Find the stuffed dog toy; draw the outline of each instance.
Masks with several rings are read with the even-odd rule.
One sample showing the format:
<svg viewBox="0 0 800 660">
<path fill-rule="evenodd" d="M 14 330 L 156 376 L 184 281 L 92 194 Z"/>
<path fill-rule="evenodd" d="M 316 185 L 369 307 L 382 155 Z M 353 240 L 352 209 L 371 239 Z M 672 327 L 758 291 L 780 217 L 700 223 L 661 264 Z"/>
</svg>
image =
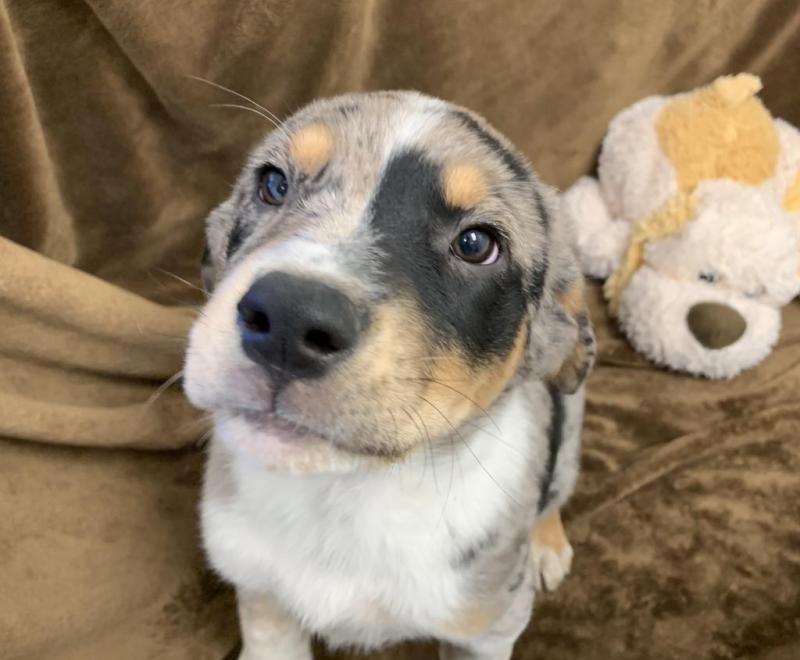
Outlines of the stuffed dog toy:
<svg viewBox="0 0 800 660">
<path fill-rule="evenodd" d="M 540 183 L 524 158 L 480 117 L 442 101 L 406 91 L 345 96 L 312 104 L 282 123 L 254 150 L 230 197 L 208 217 L 204 280 L 212 295 L 191 332 L 185 368 L 185 389 L 193 404 L 211 413 L 214 424 L 202 503 L 203 540 L 213 567 L 237 588 L 244 659 L 308 660 L 312 634 L 332 645 L 369 649 L 409 638 L 439 638 L 442 659 L 505 660 L 529 620 L 536 590 L 554 588 L 569 570 L 572 553 L 558 515 L 576 480 L 584 395 L 582 383 L 594 357 L 594 345 L 571 228 L 551 191 Z"/>
<path fill-rule="evenodd" d="M 648 97 L 620 113 L 611 122 L 600 156 L 598 178 L 583 177 L 563 195 L 565 207 L 576 223 L 581 258 L 586 274 L 607 279 L 604 290 L 611 310 L 634 347 L 654 361 L 674 369 L 713 378 L 730 377 L 764 359 L 777 340 L 780 329 L 780 311 L 800 290 L 800 132 L 782 120 L 774 120 L 755 95 L 762 85 L 754 75 L 723 76 L 707 87 L 671 97 Z"/>
</svg>

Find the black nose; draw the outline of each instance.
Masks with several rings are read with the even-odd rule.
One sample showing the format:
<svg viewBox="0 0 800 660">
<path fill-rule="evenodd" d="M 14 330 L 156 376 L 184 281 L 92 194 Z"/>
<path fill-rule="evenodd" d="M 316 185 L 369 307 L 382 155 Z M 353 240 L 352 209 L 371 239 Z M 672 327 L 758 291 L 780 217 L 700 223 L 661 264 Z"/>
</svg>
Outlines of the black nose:
<svg viewBox="0 0 800 660">
<path fill-rule="evenodd" d="M 237 305 L 243 350 L 250 359 L 269 370 L 274 378 L 281 379 L 321 376 L 335 363 L 347 355 L 357 342 L 362 320 L 353 302 L 342 292 L 316 280 L 306 279 L 281 272 L 274 272 L 258 279 L 241 299 Z"/>
</svg>

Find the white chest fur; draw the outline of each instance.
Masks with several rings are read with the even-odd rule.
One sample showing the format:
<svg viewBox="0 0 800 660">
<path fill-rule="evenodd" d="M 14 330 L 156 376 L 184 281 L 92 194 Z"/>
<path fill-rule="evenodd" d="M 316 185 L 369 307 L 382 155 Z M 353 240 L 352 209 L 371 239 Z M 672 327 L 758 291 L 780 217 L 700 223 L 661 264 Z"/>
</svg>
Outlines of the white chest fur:
<svg viewBox="0 0 800 660">
<path fill-rule="evenodd" d="M 453 450 L 443 451 L 435 458 L 422 450 L 405 463 L 367 473 L 297 476 L 269 472 L 216 443 L 211 452 L 203 504 L 203 536 L 213 566 L 238 587 L 269 592 L 305 626 L 334 642 L 370 646 L 412 635 L 437 635 L 469 597 L 463 573 L 452 565 L 460 544 L 479 541 L 515 503 L 516 495 L 531 487 L 547 458 L 546 430 L 532 421 L 530 401 L 524 402 L 522 392 L 512 392 L 493 416 L 497 426 L 484 419 L 477 430 L 454 441 Z"/>
</svg>

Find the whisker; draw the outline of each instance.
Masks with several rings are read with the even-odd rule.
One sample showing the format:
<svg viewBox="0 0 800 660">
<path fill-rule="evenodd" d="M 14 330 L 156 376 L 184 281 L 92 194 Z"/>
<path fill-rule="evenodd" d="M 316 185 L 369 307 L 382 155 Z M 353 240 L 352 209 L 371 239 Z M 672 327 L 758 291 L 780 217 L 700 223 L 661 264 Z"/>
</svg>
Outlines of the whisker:
<svg viewBox="0 0 800 660">
<path fill-rule="evenodd" d="M 450 441 L 450 446 L 451 468 L 447 491 L 436 526 L 436 530 L 442 522 L 444 517 L 451 493 L 454 481 L 455 467 L 455 448 L 452 435 L 448 434 Z M 431 457 L 434 474 L 434 478 L 437 494 L 439 493 L 435 464 L 436 459 L 432 442 L 426 425 L 422 416 L 419 411 L 415 411 L 424 427 L 428 438 L 428 444 L 431 450 Z M 423 397 L 416 395 L 421 399 L 436 409 L 436 407 Z M 442 413 L 437 408 L 437 412 L 441 415 Z M 463 472 L 462 474 L 462 482 L 463 480 Z M 445 418 L 446 421 L 450 422 Z"/>
<path fill-rule="evenodd" d="M 193 308 L 196 301 L 194 297 L 190 300 L 175 295 L 175 292 L 170 291 L 162 278 L 156 276 L 155 272 L 151 272 L 152 268 L 144 271 L 148 278 L 157 284 L 160 290 L 164 292 L 164 299 L 170 301 L 183 308 Z M 180 292 L 183 296 L 183 291 Z"/>
<path fill-rule="evenodd" d="M 170 387 L 183 377 L 183 369 L 181 369 L 163 382 L 145 402 L 144 409 L 146 410 Z"/>
<path fill-rule="evenodd" d="M 416 380 L 434 383 L 448 389 L 461 396 L 466 400 L 471 403 L 483 413 L 492 423 L 499 432 L 503 432 L 494 419 L 484 407 L 479 404 L 473 399 L 464 393 L 442 381 L 432 378 L 421 378 L 412 378 L 412 380 Z"/>
<path fill-rule="evenodd" d="M 441 381 L 430 378 L 423 378 L 408 378 L 404 380 L 415 380 L 435 383 L 447 388 L 460 395 L 481 410 L 486 418 L 490 420 L 499 433 L 503 433 L 501 428 L 494 418 L 490 415 L 488 411 L 462 392 L 452 387 Z M 502 437 L 491 432 L 471 420 L 466 420 L 464 424 L 471 426 L 485 433 L 511 450 L 521 457 L 526 458 L 524 454 L 517 448 L 508 442 Z"/>
<path fill-rule="evenodd" d="M 433 408 L 445 421 L 449 425 L 453 431 L 461 440 L 483 471 L 508 498 L 514 502 L 518 506 L 522 506 L 497 480 L 487 469 L 476 454 L 463 436 L 438 407 L 424 397 L 416 395 Z"/>
<path fill-rule="evenodd" d="M 180 344 L 184 344 L 187 339 L 186 335 L 182 336 L 172 335 L 163 333 L 155 332 L 150 332 L 149 335 L 151 336 L 169 340 Z"/>
<path fill-rule="evenodd" d="M 268 115 L 273 118 L 276 122 L 281 123 L 279 118 L 271 111 L 251 98 L 243 94 L 225 86 L 207 79 L 194 75 L 187 75 L 190 79 L 207 84 L 221 90 L 229 93 L 248 102 Z"/>
<path fill-rule="evenodd" d="M 202 435 L 195 443 L 195 447 L 199 449 L 204 447 L 213 434 L 214 430 L 213 427 L 204 433 Z"/>
<path fill-rule="evenodd" d="M 209 104 L 209 107 L 220 108 L 233 108 L 245 110 L 251 112 L 260 116 L 273 125 L 278 129 L 282 128 L 279 123 L 267 115 L 255 108 L 246 105 L 226 103 L 220 103 L 216 104 Z"/>
<path fill-rule="evenodd" d="M 393 411 L 391 409 L 387 409 L 393 421 L 394 429 L 394 437 L 395 443 L 399 444 L 399 429 L 396 418 Z"/>
<path fill-rule="evenodd" d="M 196 290 L 207 296 L 207 292 L 203 289 L 176 274 L 162 268 L 158 267 L 154 267 L 154 269 L 166 275 L 171 277 L 180 282 L 195 290 Z"/>
<path fill-rule="evenodd" d="M 420 440 L 423 441 L 425 461 L 423 469 L 423 478 L 427 469 L 428 459 L 430 458 L 435 488 L 437 493 L 439 493 L 439 485 L 435 462 L 436 458 L 433 451 L 433 445 L 426 427 L 424 436 L 423 437 L 422 428 L 406 408 L 402 407 L 403 411 L 412 422 L 416 428 L 418 432 Z M 424 426 L 424 420 L 416 413 L 419 417 Z"/>
<path fill-rule="evenodd" d="M 442 508 L 442 511 L 438 525 L 444 518 L 446 508 L 452 489 L 454 483 L 455 467 L 456 456 L 455 443 L 451 434 L 447 434 L 450 445 L 451 469 L 447 495 Z M 461 476 L 462 484 L 464 479 L 463 472 L 461 465 L 460 456 L 459 458 L 459 472 Z"/>
<path fill-rule="evenodd" d="M 528 458 L 524 453 L 500 436 L 493 433 L 489 430 L 479 425 L 473 421 L 469 420 L 463 422 L 464 425 L 472 427 L 494 439 L 515 453 L 520 457 L 527 460 Z"/>
</svg>

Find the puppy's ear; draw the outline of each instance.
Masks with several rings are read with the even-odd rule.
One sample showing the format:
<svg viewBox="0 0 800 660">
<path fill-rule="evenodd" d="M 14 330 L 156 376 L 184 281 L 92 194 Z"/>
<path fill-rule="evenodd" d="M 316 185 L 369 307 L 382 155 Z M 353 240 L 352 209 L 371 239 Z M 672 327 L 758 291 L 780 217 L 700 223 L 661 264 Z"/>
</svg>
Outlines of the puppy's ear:
<svg viewBox="0 0 800 660">
<path fill-rule="evenodd" d="M 207 241 L 204 245 L 201 261 L 201 278 L 203 289 L 207 294 L 211 294 L 213 290 L 216 277 L 214 267 Z"/>
<path fill-rule="evenodd" d="M 540 288 L 538 304 L 532 300 L 530 344 L 530 365 L 537 374 L 565 394 L 574 393 L 584 381 L 595 359 L 595 341 L 590 319 L 584 297 L 584 280 L 580 270 L 571 216 L 561 211 L 560 201 L 552 191 L 544 191 L 542 195 L 544 208 L 548 211 L 548 244 L 546 269 L 540 264 L 536 267 L 544 269 L 544 275 L 539 274 Z"/>
</svg>

